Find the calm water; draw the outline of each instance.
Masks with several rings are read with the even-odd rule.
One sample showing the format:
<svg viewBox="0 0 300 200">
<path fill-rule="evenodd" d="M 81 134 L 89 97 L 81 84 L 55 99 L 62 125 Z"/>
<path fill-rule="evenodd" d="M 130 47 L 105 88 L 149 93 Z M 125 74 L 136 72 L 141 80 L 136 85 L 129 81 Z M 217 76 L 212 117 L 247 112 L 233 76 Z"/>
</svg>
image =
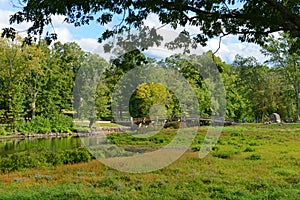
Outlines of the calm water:
<svg viewBox="0 0 300 200">
<path fill-rule="evenodd" d="M 18 139 L 14 139 L 0 140 L 0 153 L 1 155 L 6 154 L 8 154 L 16 152 L 25 151 L 33 149 L 47 149 L 55 151 L 59 150 L 63 150 L 75 148 L 82 146 L 81 143 L 81 139 L 78 137 L 66 137 L 62 138 L 53 138 L 33 139 L 21 139 L 23 140 Z"/>
</svg>

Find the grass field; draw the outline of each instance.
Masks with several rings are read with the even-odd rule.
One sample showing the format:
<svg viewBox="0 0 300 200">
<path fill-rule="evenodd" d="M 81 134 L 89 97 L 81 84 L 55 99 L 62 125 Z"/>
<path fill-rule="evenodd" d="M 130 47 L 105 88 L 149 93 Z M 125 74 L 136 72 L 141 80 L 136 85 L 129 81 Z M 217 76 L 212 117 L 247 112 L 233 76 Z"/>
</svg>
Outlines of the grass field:
<svg viewBox="0 0 300 200">
<path fill-rule="evenodd" d="M 277 125 L 245 124 L 224 127 L 223 132 L 216 145 L 207 157 L 199 159 L 197 151 L 188 151 L 178 160 L 167 167 L 160 170 L 148 173 L 134 174 L 120 172 L 105 166 L 96 160 L 72 165 L 61 165 L 50 168 L 49 167 L 4 173 L 0 175 L 0 199 L 300 199 L 300 124 L 286 124 L 282 126 Z M 137 141 L 118 134 L 112 136 L 116 143 L 125 146 L 133 146 L 138 144 L 142 146 L 148 144 L 160 146 L 168 142 L 175 131 L 171 129 L 162 132 L 152 141 L 141 140 Z M 208 127 L 200 127 L 191 149 L 198 150 Z"/>
</svg>

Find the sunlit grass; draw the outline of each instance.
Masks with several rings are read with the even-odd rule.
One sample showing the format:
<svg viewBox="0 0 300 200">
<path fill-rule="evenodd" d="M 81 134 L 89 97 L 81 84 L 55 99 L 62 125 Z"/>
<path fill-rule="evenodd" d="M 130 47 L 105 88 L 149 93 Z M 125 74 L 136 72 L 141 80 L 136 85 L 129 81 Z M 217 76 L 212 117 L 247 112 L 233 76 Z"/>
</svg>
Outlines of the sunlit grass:
<svg viewBox="0 0 300 200">
<path fill-rule="evenodd" d="M 72 165 L 61 165 L 54 167 L 47 167 L 40 169 L 31 169 L 0 174 L 0 199 L 86 199 L 90 198 L 105 199 L 298 199 L 300 195 L 300 175 L 299 171 L 300 163 L 300 128 L 299 124 L 271 125 L 264 125 L 246 124 L 242 125 L 224 127 L 222 135 L 211 153 L 203 159 L 199 159 L 198 152 L 188 151 L 178 160 L 167 167 L 150 173 L 135 174 L 123 173 L 105 166 L 96 160 Z M 196 137 L 192 146 L 201 145 L 208 127 L 200 127 L 199 133 Z M 136 142 L 129 137 L 116 134 L 115 142 L 124 145 Z M 167 142 L 166 137 L 174 137 L 174 130 L 166 130 L 156 136 Z"/>
</svg>

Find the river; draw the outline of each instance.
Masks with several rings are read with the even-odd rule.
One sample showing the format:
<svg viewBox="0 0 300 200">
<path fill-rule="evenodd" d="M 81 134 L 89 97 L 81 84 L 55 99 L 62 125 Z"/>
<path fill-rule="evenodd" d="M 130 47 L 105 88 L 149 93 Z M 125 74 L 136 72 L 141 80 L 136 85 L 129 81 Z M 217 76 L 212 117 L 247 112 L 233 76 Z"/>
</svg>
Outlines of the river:
<svg viewBox="0 0 300 200">
<path fill-rule="evenodd" d="M 47 149 L 55 151 L 57 151 L 76 148 L 82 146 L 81 143 L 81 139 L 78 137 L 61 137 L 57 138 L 29 138 L 31 139 L 25 138 L 13 138 L 1 139 L 0 142 L 0 155 L 15 153 L 15 152 L 28 151 L 34 149 Z"/>
</svg>

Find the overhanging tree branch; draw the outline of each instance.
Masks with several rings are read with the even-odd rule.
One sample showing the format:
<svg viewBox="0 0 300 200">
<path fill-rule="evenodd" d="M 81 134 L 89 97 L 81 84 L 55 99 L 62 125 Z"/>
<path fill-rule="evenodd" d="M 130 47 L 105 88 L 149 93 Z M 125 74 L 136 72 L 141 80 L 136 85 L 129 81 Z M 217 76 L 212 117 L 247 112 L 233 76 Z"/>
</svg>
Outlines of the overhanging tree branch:
<svg viewBox="0 0 300 200">
<path fill-rule="evenodd" d="M 282 13 L 282 16 L 286 16 L 289 20 L 289 21 L 295 23 L 293 24 L 297 26 L 297 29 L 300 29 L 300 20 L 299 16 L 295 15 L 287 8 L 281 4 L 276 1 L 272 0 L 262 0 L 264 1 L 272 7 L 276 8 L 276 9 Z"/>
</svg>

